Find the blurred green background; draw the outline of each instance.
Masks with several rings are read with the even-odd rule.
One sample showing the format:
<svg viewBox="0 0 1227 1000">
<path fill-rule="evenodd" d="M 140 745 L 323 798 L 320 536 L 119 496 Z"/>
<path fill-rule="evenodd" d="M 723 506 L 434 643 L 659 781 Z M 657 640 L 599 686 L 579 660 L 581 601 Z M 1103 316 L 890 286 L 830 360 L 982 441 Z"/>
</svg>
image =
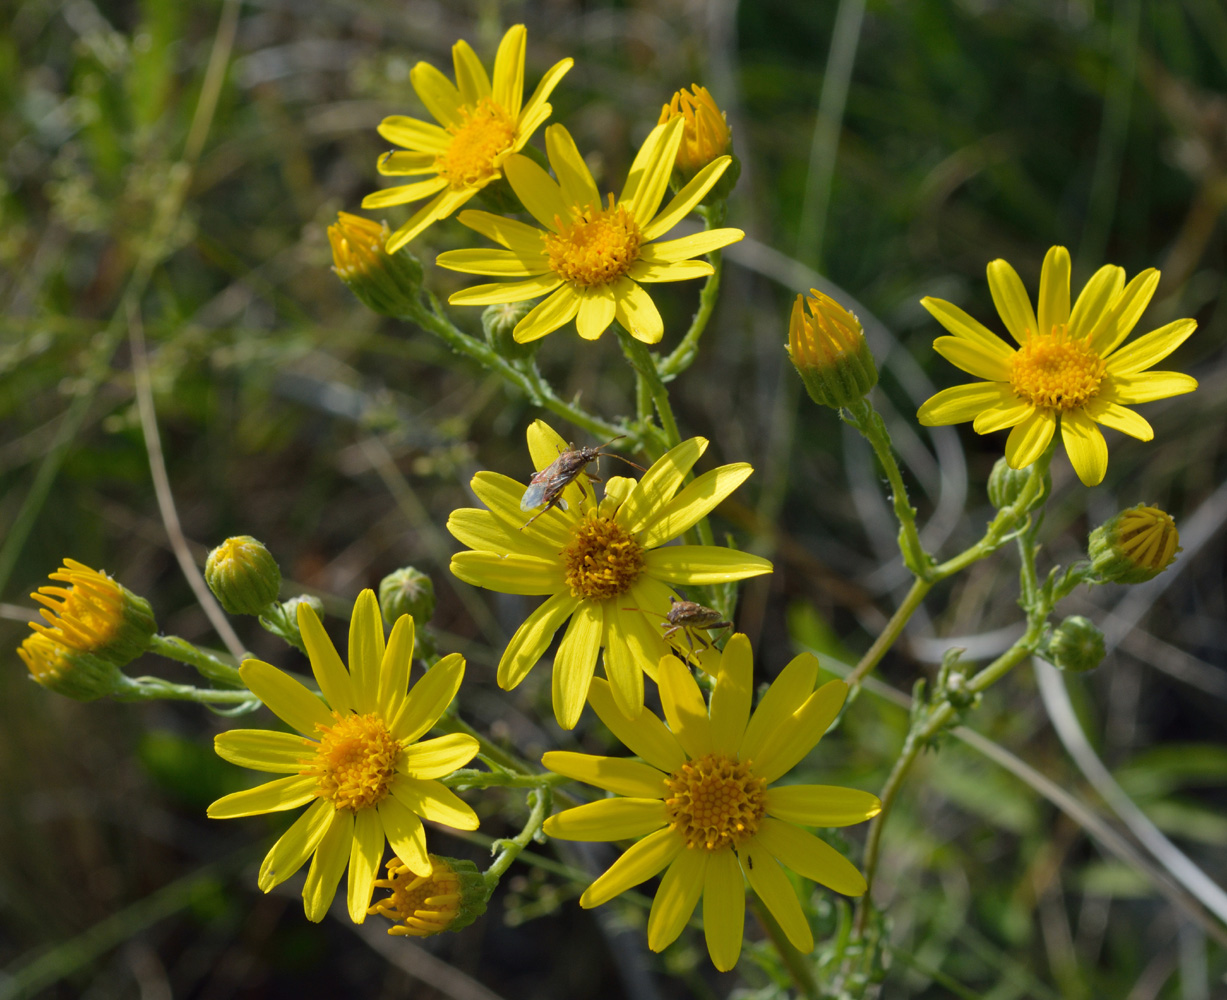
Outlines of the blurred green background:
<svg viewBox="0 0 1227 1000">
<path fill-rule="evenodd" d="M 529 26 L 529 85 L 559 57 L 577 60 L 551 101 L 605 188 L 617 189 L 636 147 L 675 88 L 702 82 L 727 111 L 743 170 L 728 216 L 749 238 L 728 252 L 723 299 L 696 365 L 671 386 L 683 433 L 712 438 L 706 462 L 752 460 L 757 471 L 716 524 L 778 567 L 745 588 L 736 624 L 754 640 L 764 682 L 800 647 L 847 661 L 870 643 L 906 581 L 870 452 L 805 399 L 781 349 L 792 297 L 818 280 L 861 315 L 883 372 L 879 395 L 932 547 L 949 555 L 974 540 L 990 513 L 982 486 L 1005 437 L 919 429 L 913 412 L 933 390 L 966 380 L 929 348 L 939 330 L 917 301 L 938 294 L 997 328 L 983 266 L 997 256 L 1012 261 L 1034 293 L 1045 249 L 1060 242 L 1073 253 L 1075 290 L 1103 262 L 1164 271 L 1142 329 L 1196 315 L 1200 329 L 1169 363 L 1200 378 L 1198 393 L 1145 406 L 1155 444 L 1113 437 L 1106 484 L 1085 490 L 1058 455 L 1046 535 L 1052 560 L 1077 559 L 1087 530 L 1127 504 L 1156 501 L 1177 516 L 1187 551 L 1157 587 L 1082 592 L 1065 608 L 1100 620 L 1115 648 L 1103 668 L 1068 685 L 1093 751 L 1152 821 L 1220 881 L 1227 861 L 1227 638 L 1221 527 L 1227 521 L 1222 212 L 1227 200 L 1227 10 L 1219 0 L 921 0 L 448 3 L 5 0 L 0 19 L 0 647 L 20 643 L 36 588 L 66 555 L 106 570 L 151 601 L 164 631 L 220 648 L 171 553 L 135 401 L 133 330 L 142 330 L 171 489 L 196 559 L 229 534 L 253 533 L 279 557 L 290 592 L 323 594 L 338 638 L 356 592 L 406 563 L 433 574 L 441 602 L 433 624 L 441 646 L 469 657 L 463 714 L 530 757 L 554 746 L 602 745 L 593 722 L 566 736 L 549 725 L 547 670 L 509 696 L 493 685 L 493 664 L 527 605 L 460 585 L 445 570 L 454 542 L 441 528 L 479 467 L 527 477 L 523 429 L 538 412 L 419 332 L 367 313 L 333 275 L 324 227 L 378 186 L 376 125 L 385 114 L 422 114 L 407 73 L 422 58 L 450 72 L 449 46 L 463 36 L 487 62 L 508 24 Z M 573 890 L 544 868 L 518 865 L 483 922 L 420 947 L 338 918 L 309 926 L 293 893 L 260 896 L 252 873 L 278 821 L 208 822 L 203 805 L 245 779 L 212 755 L 211 734 L 235 723 L 183 706 L 79 705 L 37 688 L 13 653 L 0 677 L 0 995 L 113 998 L 334 997 L 666 998 L 781 995 L 747 950 L 739 974 L 715 975 L 694 932 L 660 958 L 647 953 L 635 904 L 580 915 Z M 1223 924 L 1155 887 L 1171 878 L 1111 853 L 1036 788 L 954 739 L 924 759 L 888 827 L 879 893 L 892 945 L 877 996 L 1201 1000 L 1227 996 Z M 940 589 L 879 674 L 903 692 L 953 644 L 984 660 L 1013 640 L 1015 561 L 1007 551 Z M 990 695 L 969 725 L 1119 827 L 1055 735 L 1027 667 Z M 878 790 L 907 728 L 902 707 L 866 691 L 809 765 L 813 780 Z M 634 383 L 612 335 L 591 346 L 564 330 L 546 339 L 539 361 L 560 392 L 610 419 L 633 408 Z M 428 264 L 439 250 L 474 244 L 455 221 L 437 225 L 412 246 L 441 296 L 459 279 Z M 687 324 L 698 289 L 674 285 L 659 294 L 669 348 Z M 522 803 L 493 794 L 474 800 L 491 837 L 519 827 Z M 234 624 L 255 654 L 296 669 L 302 661 L 247 621 Z M 815 890 L 822 952 L 847 914 L 845 903 Z M 433 849 L 481 860 L 483 847 L 437 837 Z M 477 332 L 478 310 L 455 309 L 455 321 Z M 854 859 L 865 833 L 845 830 Z"/>
</svg>

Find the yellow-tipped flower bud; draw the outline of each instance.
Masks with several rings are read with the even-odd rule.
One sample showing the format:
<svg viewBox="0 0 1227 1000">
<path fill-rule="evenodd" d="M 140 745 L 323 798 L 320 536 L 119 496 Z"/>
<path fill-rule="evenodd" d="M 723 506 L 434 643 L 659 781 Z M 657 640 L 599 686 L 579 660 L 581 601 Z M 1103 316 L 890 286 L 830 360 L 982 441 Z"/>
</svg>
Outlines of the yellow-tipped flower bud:
<svg viewBox="0 0 1227 1000">
<path fill-rule="evenodd" d="M 432 871 L 429 876 L 417 876 L 396 857 L 387 863 L 388 878 L 374 881 L 375 888 L 391 890 L 391 895 L 373 903 L 367 914 L 384 916 L 394 922 L 388 933 L 392 935 L 424 937 L 447 931 L 457 931 L 470 924 L 485 911 L 490 889 L 484 877 L 473 863 L 431 854 Z"/>
<path fill-rule="evenodd" d="M 59 645 L 43 634 L 36 633 L 27 637 L 17 651 L 35 681 L 47 688 L 79 701 L 91 701 L 115 692 L 126 685 L 126 679 L 114 663 L 99 656 Z"/>
<path fill-rule="evenodd" d="M 365 305 L 381 315 L 400 316 L 411 310 L 419 298 L 422 279 L 422 266 L 409 251 L 402 249 L 393 254 L 385 253 L 384 246 L 391 233 L 387 225 L 347 213 L 340 212 L 337 223 L 328 228 L 328 237 L 332 248 L 335 272 Z"/>
<path fill-rule="evenodd" d="M 676 92 L 669 103 L 663 106 L 658 124 L 664 124 L 673 118 L 680 117 L 685 121 L 682 138 L 675 163 L 675 178 L 684 185 L 706 166 L 721 156 L 731 154 L 731 135 L 725 115 L 705 88 L 696 84 L 689 90 L 683 89 Z M 708 203 L 726 198 L 734 185 L 741 170 L 736 157 L 705 199 Z"/>
<path fill-rule="evenodd" d="M 1066 672 L 1084 672 L 1096 668 L 1105 657 L 1105 642 L 1103 634 L 1089 619 L 1077 614 L 1065 618 L 1049 638 L 1045 651 L 1046 657 L 1053 665 Z"/>
<path fill-rule="evenodd" d="M 425 574 L 413 567 L 404 567 L 384 577 L 379 586 L 379 604 L 385 621 L 391 626 L 404 614 L 410 615 L 418 626 L 425 625 L 433 615 L 437 603 L 432 580 Z"/>
<path fill-rule="evenodd" d="M 830 297 L 812 288 L 810 297 L 797 296 L 790 318 L 788 352 L 811 398 L 819 404 L 838 409 L 851 406 L 865 397 L 878 381 L 876 365 L 867 345 L 859 320 Z"/>
<path fill-rule="evenodd" d="M 43 586 L 30 596 L 44 606 L 39 611 L 47 623 L 30 622 L 30 627 L 57 647 L 98 657 L 121 669 L 147 650 L 157 626 L 149 603 L 106 575 L 72 559 L 65 559 L 62 567 L 49 578 L 69 586 Z"/>
<path fill-rule="evenodd" d="M 1134 584 L 1148 581 L 1168 567 L 1180 550 L 1178 530 L 1171 516 L 1156 506 L 1139 505 L 1121 512 L 1090 534 L 1088 550 L 1093 572 L 1100 582 Z"/>
<path fill-rule="evenodd" d="M 277 599 L 281 582 L 281 573 L 277 562 L 265 546 L 251 535 L 230 537 L 208 554 L 205 571 L 206 582 L 225 610 L 231 614 L 257 615 L 265 611 Z"/>
</svg>

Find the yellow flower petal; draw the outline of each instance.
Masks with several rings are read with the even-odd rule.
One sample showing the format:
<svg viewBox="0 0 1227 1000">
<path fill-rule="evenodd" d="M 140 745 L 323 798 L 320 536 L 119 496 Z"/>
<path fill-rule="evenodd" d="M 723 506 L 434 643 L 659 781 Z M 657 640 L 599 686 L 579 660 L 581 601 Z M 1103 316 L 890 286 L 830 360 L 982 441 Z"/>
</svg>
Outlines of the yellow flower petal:
<svg viewBox="0 0 1227 1000">
<path fill-rule="evenodd" d="M 348 864 L 349 877 L 348 882 L 347 903 L 350 920 L 356 924 L 363 923 L 371 902 L 373 885 L 384 854 L 385 838 L 381 821 L 375 809 L 367 808 L 354 814 L 354 827 Z"/>
<path fill-rule="evenodd" d="M 1048 446 L 1055 431 L 1057 420 L 1052 411 L 1037 409 L 1033 414 L 1012 429 L 1006 443 L 1005 454 L 1009 466 L 1016 469 L 1026 468 L 1037 460 Z"/>
<path fill-rule="evenodd" d="M 627 277 L 635 282 L 652 283 L 664 283 L 690 280 L 707 277 L 714 273 L 714 268 L 710 263 L 700 260 L 686 260 L 670 263 L 652 263 L 639 259 L 627 270 Z"/>
<path fill-rule="evenodd" d="M 1106 320 L 1111 306 L 1125 286 L 1125 273 L 1123 268 L 1115 265 L 1105 265 L 1094 274 L 1080 293 L 1072 311 L 1068 329 L 1071 337 L 1084 338 L 1089 335 Z"/>
<path fill-rule="evenodd" d="M 1165 358 L 1184 342 L 1198 326 L 1194 319 L 1181 319 L 1168 324 L 1139 338 L 1110 356 L 1106 363 L 1106 371 L 1113 376 L 1135 374 L 1149 368 Z"/>
<path fill-rule="evenodd" d="M 760 898 L 784 931 L 792 944 L 803 954 L 809 954 L 814 946 L 812 931 L 802 909 L 796 893 L 779 863 L 766 851 L 753 851 L 753 842 L 741 851 L 742 864 L 751 887 Z"/>
<path fill-rule="evenodd" d="M 643 575 L 632 587 L 629 604 L 619 608 L 621 637 L 625 650 L 636 666 L 655 681 L 656 667 L 662 657 L 673 651 L 662 635 L 667 623 L 665 617 L 670 607 L 669 596 L 674 592 L 665 585 Z"/>
<path fill-rule="evenodd" d="M 1092 420 L 1082 410 L 1072 410 L 1063 414 L 1061 420 L 1062 439 L 1074 469 L 1083 484 L 1089 486 L 1098 485 L 1105 477 L 1108 460 L 1107 447 L 1101 432 Z"/>
<path fill-rule="evenodd" d="M 304 811 L 277 841 L 264 858 L 258 876 L 258 887 L 266 893 L 295 874 L 313 853 L 334 819 L 337 811 L 329 800 L 319 799 Z"/>
<path fill-rule="evenodd" d="M 532 596 L 551 595 L 565 587 L 562 569 L 558 562 L 539 557 L 514 553 L 501 554 L 485 551 L 464 551 L 453 554 L 450 566 L 451 572 L 460 579 L 470 584 L 503 593 Z"/>
<path fill-rule="evenodd" d="M 995 352 L 1007 346 L 998 336 L 953 303 L 932 297 L 921 298 L 921 305 L 946 329 L 952 334 L 978 344 L 986 350 Z M 948 421 L 952 423 L 961 421 Z"/>
<path fill-rule="evenodd" d="M 421 818 L 403 804 L 394 795 L 389 795 L 379 803 L 377 810 L 391 849 L 411 871 L 418 875 L 428 876 L 432 870 L 426 847 L 425 833 Z"/>
<path fill-rule="evenodd" d="M 408 176 L 429 173 L 436 173 L 436 155 L 432 153 L 425 153 L 405 151 L 389 151 L 379 158 L 376 164 L 377 171 L 383 176 Z M 406 201 L 418 200 L 417 198 L 409 197 Z"/>
<path fill-rule="evenodd" d="M 302 760 L 313 753 L 316 745 L 300 736 L 281 732 L 261 730 L 231 730 L 215 735 L 214 746 L 216 753 L 226 760 L 237 765 L 265 772 L 297 774 L 303 770 Z"/>
<path fill-rule="evenodd" d="M 304 602 L 298 605 L 297 620 L 315 679 L 330 707 L 338 712 L 347 713 L 354 710 L 356 702 L 350 674 L 346 669 L 314 610 Z"/>
<path fill-rule="evenodd" d="M 739 760 L 754 760 L 775 729 L 786 720 L 813 692 L 818 673 L 819 665 L 817 658 L 809 653 L 801 653 L 789 662 L 772 683 L 760 701 L 748 724 L 738 752 Z"/>
<path fill-rule="evenodd" d="M 841 709 L 848 692 L 848 686 L 841 680 L 832 680 L 811 694 L 791 716 L 774 727 L 753 761 L 753 772 L 770 784 L 789 771 L 809 753 L 829 728 Z"/>
<path fill-rule="evenodd" d="M 689 920 L 703 891 L 709 852 L 702 850 L 683 850 L 669 865 L 654 898 L 648 920 L 647 933 L 648 947 L 659 953 L 677 938 Z"/>
<path fill-rule="evenodd" d="M 439 154 L 446 152 L 453 138 L 443 127 L 406 116 L 391 116 L 384 119 L 377 128 L 379 135 L 390 142 L 411 150 Z M 441 179 L 445 187 L 446 180 Z"/>
<path fill-rule="evenodd" d="M 634 338 L 649 345 L 657 343 L 663 338 L 663 320 L 649 293 L 629 278 L 623 277 L 615 281 L 616 319 Z"/>
<path fill-rule="evenodd" d="M 654 241 L 671 230 L 698 205 L 731 164 L 731 157 L 722 156 L 708 164 L 693 177 L 648 224 L 642 227 L 643 238 L 647 241 Z"/>
<path fill-rule="evenodd" d="M 620 795 L 640 799 L 663 799 L 667 791 L 664 782 L 664 773 L 648 764 L 628 759 L 593 755 L 564 751 L 548 751 L 542 757 L 542 765 L 551 771 Z"/>
<path fill-rule="evenodd" d="M 605 630 L 602 640 L 604 651 L 604 670 L 613 692 L 618 709 L 629 718 L 634 718 L 642 711 L 644 699 L 643 669 L 630 646 L 632 636 L 641 643 L 644 630 L 642 616 L 633 610 L 623 611 L 620 605 L 623 597 L 616 597 L 602 602 L 602 614 Z"/>
<path fill-rule="evenodd" d="M 576 514 L 564 514 L 556 509 L 544 512 L 525 513 L 521 505 L 526 488 L 523 483 L 496 473 L 481 470 L 471 479 L 471 486 L 475 494 L 503 524 L 517 535 L 539 541 L 556 555 L 570 542 L 576 518 Z M 535 517 L 531 526 L 524 528 L 530 517 Z"/>
<path fill-rule="evenodd" d="M 610 285 L 599 285 L 584 289 L 575 289 L 580 301 L 576 319 L 577 331 L 582 339 L 592 341 L 598 339 L 608 328 L 614 319 L 616 311 L 615 297 Z"/>
<path fill-rule="evenodd" d="M 573 841 L 608 841 L 635 838 L 648 835 L 666 826 L 667 820 L 665 804 L 661 798 L 607 798 L 568 809 L 547 819 L 543 829 L 548 836 Z"/>
<path fill-rule="evenodd" d="M 671 583 L 701 585 L 729 582 L 772 572 L 772 563 L 765 559 L 736 550 L 704 545 L 672 545 L 649 551 L 645 557 L 645 570 L 657 579 Z"/>
<path fill-rule="evenodd" d="M 566 200 L 559 185 L 550 177 L 543 168 L 524 155 L 517 154 L 509 158 L 502 167 L 507 179 L 526 210 L 545 228 L 554 232 L 558 231 L 559 222 L 568 223 L 572 217 L 571 206 Z"/>
<path fill-rule="evenodd" d="M 580 207 L 592 206 L 597 208 L 601 207 L 601 197 L 590 172 L 568 130 L 559 123 L 547 129 L 545 133 L 547 154 L 561 190 L 563 199 L 568 205 Z"/>
<path fill-rule="evenodd" d="M 656 510 L 665 505 L 672 499 L 695 463 L 708 447 L 707 438 L 693 437 L 683 441 L 657 460 L 640 479 L 618 509 L 614 521 L 629 533 L 637 533 L 647 528 L 654 520 Z"/>
<path fill-rule="evenodd" d="M 959 423 L 974 419 L 977 415 L 985 410 L 1015 400 L 1014 396 L 1006 383 L 987 382 L 959 385 L 941 391 L 928 399 L 921 407 L 917 415 L 920 423 L 925 426 L 940 426 Z"/>
<path fill-rule="evenodd" d="M 706 702 L 689 669 L 675 656 L 670 655 L 662 658 L 659 665 L 659 689 L 666 720 L 671 730 L 690 758 L 695 759 L 711 753 L 714 749 Z"/>
<path fill-rule="evenodd" d="M 525 142 L 552 111 L 547 103 L 550 95 L 562 78 L 574 65 L 573 59 L 568 57 L 553 65 L 542 77 L 533 93 L 521 110 L 518 130 Z"/>
<path fill-rule="evenodd" d="M 841 827 L 864 822 L 881 812 L 881 803 L 875 795 L 855 789 L 824 785 L 784 785 L 767 789 L 765 799 L 767 814 L 783 821 L 801 825 L 824 827 Z"/>
<path fill-rule="evenodd" d="M 590 601 L 581 601 L 577 606 L 555 657 L 552 679 L 552 699 L 556 720 L 563 729 L 572 729 L 578 721 L 593 677 L 604 628 L 603 616 L 599 605 Z"/>
<path fill-rule="evenodd" d="M 405 613 L 396 621 L 382 659 L 379 670 L 377 690 L 377 703 L 379 714 L 386 720 L 395 719 L 404 703 L 408 687 L 415 643 L 415 628 L 413 618 Z"/>
<path fill-rule="evenodd" d="M 479 188 L 467 188 L 455 190 L 449 188 L 441 191 L 437 196 L 419 210 L 403 225 L 396 230 L 386 242 L 385 251 L 390 255 L 405 246 L 434 222 L 451 215 L 478 192 Z"/>
<path fill-rule="evenodd" d="M 461 124 L 463 120 L 459 112 L 463 102 L 458 89 L 442 72 L 432 65 L 423 61 L 416 64 L 410 71 L 410 83 L 424 105 L 433 117 L 444 126 Z"/>
<path fill-rule="evenodd" d="M 589 690 L 589 700 L 600 719 L 619 741 L 640 758 L 665 773 L 672 773 L 686 762 L 687 756 L 676 738 L 652 711 L 645 709 L 633 720 L 629 719 L 617 709 L 608 683 L 600 678 L 594 678 Z"/>
<path fill-rule="evenodd" d="M 227 819 L 288 810 L 305 804 L 315 799 L 318 786 L 315 777 L 295 775 L 274 780 L 249 789 L 226 795 L 212 803 L 207 810 L 207 815 L 214 819 Z"/>
<path fill-rule="evenodd" d="M 1010 360 L 1013 353 L 1001 342 L 1001 350 L 990 350 L 985 348 L 978 342 L 973 342 L 964 338 L 951 336 L 944 336 L 936 339 L 933 344 L 934 350 L 961 369 L 981 378 L 994 382 L 1007 383 L 1010 378 Z"/>
<path fill-rule="evenodd" d="M 492 95 L 494 102 L 503 107 L 513 120 L 519 115 L 523 93 L 525 65 L 526 31 L 524 25 L 514 25 L 504 34 L 497 51 L 494 65 Z"/>
<path fill-rule="evenodd" d="M 452 52 L 455 75 L 458 88 L 464 104 L 475 105 L 480 99 L 491 95 L 491 86 L 485 69 L 469 44 L 463 40 L 459 40 L 453 46 Z"/>
<path fill-rule="evenodd" d="M 522 222 L 487 212 L 474 210 L 466 210 L 457 216 L 459 222 L 509 249 L 525 254 L 540 253 L 544 244 L 541 230 Z"/>
<path fill-rule="evenodd" d="M 656 126 L 645 141 L 632 166 L 618 203 L 629 204 L 636 223 L 641 227 L 646 227 L 656 214 L 667 189 L 682 137 L 684 122 L 682 118 L 675 118 L 662 125 Z"/>
<path fill-rule="evenodd" d="M 1047 253 L 1042 266 L 1038 307 L 1038 333 L 1051 334 L 1055 326 L 1066 324 L 1070 317 L 1070 258 L 1067 248 L 1053 245 Z"/>
<path fill-rule="evenodd" d="M 499 663 L 497 677 L 499 686 L 506 691 L 517 687 L 548 648 L 557 630 L 572 614 L 580 602 L 580 598 L 572 597 L 568 589 L 554 595 L 534 611 L 517 630 L 505 649 Z"/>
<path fill-rule="evenodd" d="M 308 921 L 319 922 L 324 919 L 333 900 L 340 880 L 348 864 L 353 840 L 354 819 L 353 814 L 347 810 L 338 810 L 315 851 L 303 889 L 304 911 Z"/>
<path fill-rule="evenodd" d="M 734 463 L 719 467 L 699 476 L 667 503 L 655 510 L 641 528 L 640 543 L 647 549 L 655 548 L 679 536 L 708 514 L 749 477 L 753 470 L 749 463 Z"/>
<path fill-rule="evenodd" d="M 479 818 L 471 807 L 440 782 L 405 778 L 398 775 L 391 785 L 391 795 L 408 809 L 424 819 L 460 830 L 476 830 L 479 825 Z"/>
<path fill-rule="evenodd" d="M 997 405 L 978 414 L 973 422 L 973 428 L 977 434 L 985 434 L 1017 426 L 1032 415 L 1035 409 L 1033 404 L 1012 397 L 1008 402 Z"/>
<path fill-rule="evenodd" d="M 1037 322 L 1028 296 L 1022 282 L 1014 268 L 1004 260 L 996 259 L 987 266 L 987 277 L 991 294 L 998 312 L 1011 335 L 1021 345 L 1037 328 Z"/>
<path fill-rule="evenodd" d="M 753 659 L 749 640 L 744 634 L 736 633 L 730 638 L 721 655 L 715 687 L 711 695 L 710 716 L 711 741 L 714 751 L 730 756 L 735 756 L 743 740 L 750 713 L 753 688 Z"/>
<path fill-rule="evenodd" d="M 809 832 L 789 823 L 768 816 L 762 822 L 754 839 L 761 847 L 799 875 L 848 896 L 859 896 L 866 891 L 867 885 L 864 878 L 854 865 L 828 844 Z"/>
<path fill-rule="evenodd" d="M 527 343 L 545 336 L 571 321 L 579 311 L 581 300 L 573 288 L 557 279 L 561 286 L 551 296 L 531 310 L 517 325 L 513 331 L 513 339 L 518 343 Z"/>
<path fill-rule="evenodd" d="M 466 734 L 455 733 L 445 735 L 408 746 L 404 751 L 397 769 L 408 777 L 421 780 L 441 778 L 450 774 L 469 763 L 478 754 L 479 744 L 475 738 Z"/>
<path fill-rule="evenodd" d="M 457 653 L 451 653 L 439 660 L 411 689 L 398 716 L 391 721 L 390 727 L 393 737 L 402 742 L 413 742 L 432 728 L 450 705 L 463 679 L 466 664 L 463 656 Z"/>
<path fill-rule="evenodd" d="M 1131 332 L 1149 303 L 1159 283 L 1160 273 L 1153 267 L 1140 273 L 1131 280 L 1113 303 L 1105 317 L 1090 335 L 1090 346 L 1102 357 L 1108 357 Z"/>
<path fill-rule="evenodd" d="M 454 293 L 448 299 L 449 303 L 455 305 L 487 305 L 519 302 L 543 296 L 559 288 L 562 284 L 561 279 L 552 273 L 530 277 L 522 281 L 500 282 L 477 285 Z M 568 320 L 563 320 L 557 325 L 561 325 Z"/>
<path fill-rule="evenodd" d="M 385 650 L 384 628 L 378 603 L 374 591 L 368 588 L 362 591 L 356 601 L 352 612 L 349 633 L 348 663 L 353 687 L 356 712 L 367 713 L 375 710 L 379 702 L 379 673 Z"/>
<path fill-rule="evenodd" d="M 1130 409 L 1100 397 L 1090 401 L 1084 408 L 1086 415 L 1097 423 L 1115 429 L 1142 441 L 1151 441 L 1154 435 L 1153 428 L 1144 418 Z"/>
<path fill-rule="evenodd" d="M 471 274 L 506 277 L 533 277 L 545 274 L 550 271 L 547 257 L 541 252 L 531 255 L 519 251 L 484 249 L 462 249 L 444 252 L 436 257 L 436 265 L 448 269 Z"/>
<path fill-rule="evenodd" d="M 1125 404 L 1134 404 L 1148 402 L 1190 392 L 1199 387 L 1195 378 L 1182 373 L 1159 371 L 1152 371 L 1129 375 L 1112 376 L 1113 396 L 1116 401 Z"/>
<path fill-rule="evenodd" d="M 246 686 L 275 714 L 294 729 L 307 736 L 316 737 L 320 727 L 331 726 L 334 721 L 330 711 L 320 698 L 283 671 L 259 660 L 250 659 L 244 661 L 240 669 L 240 677 Z"/>
<path fill-rule="evenodd" d="M 590 885 L 580 898 L 580 905 L 585 908 L 595 907 L 656 875 L 685 849 L 683 839 L 670 827 L 649 834 L 634 844 L 601 876 Z"/>
<path fill-rule="evenodd" d="M 704 231 L 669 241 L 652 243 L 642 248 L 638 260 L 650 264 L 669 264 L 679 262 L 718 250 L 744 238 L 744 231 L 737 229 L 716 229 Z"/>
<path fill-rule="evenodd" d="M 745 909 L 745 889 L 741 869 L 732 850 L 726 849 L 710 853 L 706 867 L 703 892 L 703 919 L 705 938 L 713 965 L 721 972 L 731 971 L 735 967 L 740 955 L 744 927 Z"/>
</svg>

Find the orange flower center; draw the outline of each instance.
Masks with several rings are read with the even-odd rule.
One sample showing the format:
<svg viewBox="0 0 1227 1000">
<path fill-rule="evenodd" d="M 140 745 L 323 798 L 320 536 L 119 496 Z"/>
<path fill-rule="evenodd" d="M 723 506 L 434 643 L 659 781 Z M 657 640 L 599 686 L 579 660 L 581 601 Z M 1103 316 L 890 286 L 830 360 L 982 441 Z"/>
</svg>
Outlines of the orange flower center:
<svg viewBox="0 0 1227 1000">
<path fill-rule="evenodd" d="M 1017 396 L 1041 408 L 1069 411 L 1082 406 L 1098 394 L 1105 374 L 1105 362 L 1089 345 L 1086 339 L 1070 337 L 1064 324 L 1055 327 L 1051 333 L 1031 336 L 1013 356 L 1010 371 L 1010 387 Z"/>
<path fill-rule="evenodd" d="M 612 193 L 607 208 L 590 205 L 575 209 L 573 221 L 568 224 L 555 217 L 559 232 L 542 234 L 550 268 L 564 280 L 586 287 L 609 283 L 626 274 L 638 258 L 643 236 L 632 215 L 625 206 L 615 206 Z"/>
<path fill-rule="evenodd" d="M 664 780 L 669 792 L 665 799 L 666 813 L 671 826 L 683 837 L 688 848 L 717 851 L 730 846 L 739 847 L 755 833 L 766 809 L 764 800 L 765 780 L 752 775 L 749 764 L 714 752 L 689 761 Z"/>
<path fill-rule="evenodd" d="M 331 800 L 337 809 L 345 808 L 355 812 L 378 804 L 389 794 L 394 776 L 396 761 L 401 749 L 400 744 L 391 734 L 382 718 L 374 713 L 342 717 L 334 711 L 335 725 L 319 727 L 323 735 L 313 757 L 301 761 L 308 766 L 300 773 L 314 776 L 317 781 L 319 797 Z"/>
<path fill-rule="evenodd" d="M 439 175 L 445 177 L 453 190 L 482 187 L 498 176 L 503 155 L 512 149 L 515 138 L 515 123 L 503 107 L 488 98 L 481 98 L 475 108 L 461 107 L 462 123 L 447 128 L 453 137 L 446 150 L 436 158 L 435 168 Z"/>
<path fill-rule="evenodd" d="M 635 539 L 611 518 L 600 517 L 594 514 L 581 522 L 576 528 L 572 539 L 562 553 L 566 581 L 573 596 L 594 600 L 601 600 L 626 593 L 641 573 L 645 559 L 644 549 Z"/>
</svg>

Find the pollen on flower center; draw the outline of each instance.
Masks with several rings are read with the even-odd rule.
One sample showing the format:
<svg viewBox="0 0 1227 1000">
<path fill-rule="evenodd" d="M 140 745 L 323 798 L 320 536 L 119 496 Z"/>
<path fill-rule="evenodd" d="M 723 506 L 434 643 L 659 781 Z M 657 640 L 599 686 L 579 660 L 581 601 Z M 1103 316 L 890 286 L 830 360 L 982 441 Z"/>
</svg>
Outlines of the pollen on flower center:
<svg viewBox="0 0 1227 1000">
<path fill-rule="evenodd" d="M 1011 362 L 1010 385 L 1015 394 L 1039 407 L 1067 411 L 1079 408 L 1098 394 L 1105 372 L 1105 362 L 1089 345 L 1085 339 L 1070 337 L 1066 328 L 1062 325 L 1054 328 L 1051 333 L 1031 336 L 1015 354 Z"/>
<path fill-rule="evenodd" d="M 593 515 L 578 524 L 571 541 L 562 553 L 566 581 L 573 596 L 595 600 L 599 600 L 624 594 L 640 575 L 645 559 L 643 548 L 634 538 L 612 519 Z"/>
<path fill-rule="evenodd" d="M 445 177 L 453 190 L 483 186 L 498 175 L 498 157 L 512 149 L 515 138 L 515 123 L 503 107 L 488 98 L 482 98 L 474 108 L 461 107 L 462 123 L 447 128 L 453 137 L 446 150 L 436 158 L 435 168 L 439 175 Z"/>
<path fill-rule="evenodd" d="M 713 753 L 689 761 L 665 779 L 668 794 L 665 799 L 666 813 L 671 825 L 684 839 L 688 848 L 716 851 L 731 845 L 737 848 L 755 833 L 766 809 L 764 800 L 765 780 L 752 775 L 749 764 L 721 754 Z"/>
<path fill-rule="evenodd" d="M 396 760 L 401 748 L 381 717 L 374 713 L 341 717 L 335 712 L 335 725 L 320 728 L 324 735 L 312 757 L 302 762 L 308 765 L 300 774 L 316 776 L 319 797 L 331 800 L 337 809 L 345 808 L 355 811 L 376 805 L 388 795 L 393 781 Z"/>
<path fill-rule="evenodd" d="M 574 221 L 569 224 L 559 223 L 559 233 L 544 233 L 545 250 L 550 268 L 563 279 L 587 287 L 612 282 L 626 273 L 638 258 L 642 235 L 632 215 L 625 206 L 615 206 L 612 193 L 607 208 L 589 205 L 575 211 Z"/>
</svg>

